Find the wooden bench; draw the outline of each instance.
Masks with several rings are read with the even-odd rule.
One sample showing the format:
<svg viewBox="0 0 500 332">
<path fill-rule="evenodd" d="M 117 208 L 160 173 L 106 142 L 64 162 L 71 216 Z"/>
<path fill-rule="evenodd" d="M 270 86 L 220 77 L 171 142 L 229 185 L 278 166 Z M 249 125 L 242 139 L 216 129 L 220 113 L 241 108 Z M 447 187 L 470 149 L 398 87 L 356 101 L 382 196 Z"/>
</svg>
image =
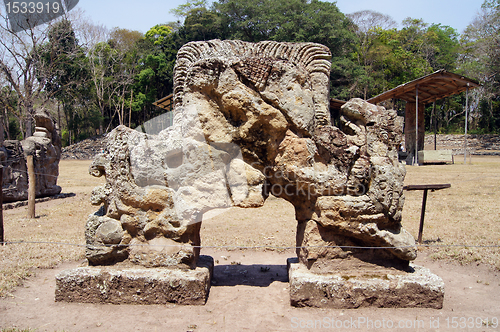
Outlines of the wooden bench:
<svg viewBox="0 0 500 332">
<path fill-rule="evenodd" d="M 454 164 L 453 150 L 423 150 L 418 152 L 418 160 L 419 164 L 445 164 L 449 163 Z"/>
</svg>

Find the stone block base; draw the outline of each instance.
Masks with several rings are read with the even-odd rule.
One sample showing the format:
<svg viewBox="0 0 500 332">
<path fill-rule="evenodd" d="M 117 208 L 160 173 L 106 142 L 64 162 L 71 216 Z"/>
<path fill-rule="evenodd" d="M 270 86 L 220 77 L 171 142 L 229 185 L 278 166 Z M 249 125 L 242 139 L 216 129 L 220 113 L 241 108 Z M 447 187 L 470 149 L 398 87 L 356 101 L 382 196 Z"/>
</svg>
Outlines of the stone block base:
<svg viewBox="0 0 500 332">
<path fill-rule="evenodd" d="M 406 272 L 393 269 L 381 268 L 363 275 L 363 270 L 340 270 L 334 273 L 319 274 L 309 271 L 306 266 L 298 262 L 298 258 L 292 258 L 287 261 L 290 287 L 290 295 L 291 305 L 298 307 L 312 307 L 342 309 L 348 309 L 364 307 L 417 308 L 432 308 L 439 309 L 443 308 L 444 290 L 444 283 L 442 279 L 425 268 L 420 266 L 410 264 L 412 272 Z"/>
<path fill-rule="evenodd" d="M 418 160 L 419 164 L 439 164 L 454 163 L 453 150 L 423 150 L 418 152 Z"/>
<path fill-rule="evenodd" d="M 55 300 L 69 302 L 127 304 L 160 304 L 171 303 L 195 305 L 201 305 L 205 304 L 210 288 L 210 284 L 213 272 L 213 258 L 209 256 L 200 256 L 197 268 L 192 270 L 185 270 L 173 268 L 147 268 L 133 267 L 121 268 L 117 266 L 99 266 L 83 267 L 62 271 L 56 277 Z"/>
</svg>

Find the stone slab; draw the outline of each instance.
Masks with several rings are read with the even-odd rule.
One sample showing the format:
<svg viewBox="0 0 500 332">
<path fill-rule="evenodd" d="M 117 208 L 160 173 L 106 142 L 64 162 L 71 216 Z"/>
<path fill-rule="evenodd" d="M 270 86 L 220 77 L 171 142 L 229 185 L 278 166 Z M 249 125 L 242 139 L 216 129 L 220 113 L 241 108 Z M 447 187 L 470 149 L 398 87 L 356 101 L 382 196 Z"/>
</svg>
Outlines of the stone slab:
<svg viewBox="0 0 500 332">
<path fill-rule="evenodd" d="M 430 164 L 449 163 L 453 164 L 454 163 L 453 152 L 452 150 L 424 150 L 418 152 L 418 160 L 420 164 Z"/>
<path fill-rule="evenodd" d="M 97 266 L 81 267 L 60 272 L 56 277 L 55 301 L 90 303 L 135 304 L 160 304 L 171 303 L 191 305 L 202 305 L 206 302 L 210 288 L 214 262 L 211 256 L 200 256 L 198 266 L 194 270 L 173 268 L 145 268 L 133 267 L 121 268 L 117 266 Z"/>
<path fill-rule="evenodd" d="M 351 309 L 363 307 L 396 308 L 430 308 L 439 309 L 443 308 L 444 292 L 444 281 L 428 269 L 417 265 L 410 264 L 410 272 L 399 271 L 392 269 L 380 269 L 375 272 L 371 271 L 364 274 L 358 270 L 340 270 L 334 273 L 320 274 L 311 272 L 295 258 L 287 260 L 290 288 L 290 295 L 291 305 L 297 307 L 311 307 L 341 309 Z"/>
</svg>

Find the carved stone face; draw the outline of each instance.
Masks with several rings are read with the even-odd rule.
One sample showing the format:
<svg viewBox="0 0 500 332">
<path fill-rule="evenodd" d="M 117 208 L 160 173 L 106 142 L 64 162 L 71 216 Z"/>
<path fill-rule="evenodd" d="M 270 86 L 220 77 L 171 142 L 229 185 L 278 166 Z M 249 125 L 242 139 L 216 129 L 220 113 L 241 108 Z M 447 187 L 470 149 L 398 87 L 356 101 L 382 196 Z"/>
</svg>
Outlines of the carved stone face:
<svg viewBox="0 0 500 332">
<path fill-rule="evenodd" d="M 273 66 L 266 84 L 261 94 L 264 100 L 270 103 L 282 111 L 293 125 L 297 131 L 305 135 L 312 133 L 314 129 L 314 117 L 315 113 L 314 94 L 315 92 L 311 89 L 309 73 L 302 68 L 285 61 L 277 61 Z"/>
<path fill-rule="evenodd" d="M 309 137 L 314 130 L 315 106 L 314 96 L 316 92 L 311 88 L 309 73 L 304 69 L 287 61 L 266 59 L 260 61 L 254 58 L 249 58 L 231 65 L 231 61 L 224 62 L 217 59 L 207 59 L 197 62 L 188 72 L 186 80 L 186 92 L 183 105 L 192 104 L 195 97 L 197 103 L 212 101 L 210 108 L 219 108 L 231 125 L 238 127 L 249 121 L 244 111 L 245 106 L 252 108 L 252 103 L 263 104 L 276 109 L 282 113 L 296 130 Z M 212 124 L 202 120 L 208 135 L 212 135 Z M 248 97 L 236 97 L 236 95 L 251 95 L 254 100 L 250 101 Z M 227 108 L 239 111 L 224 112 Z M 214 137 L 213 142 L 223 139 Z M 227 89 L 227 85 L 232 86 L 232 91 Z M 217 104 L 218 99 L 226 104 Z M 237 104 L 239 101 L 246 104 Z M 236 99 L 230 102 L 230 98 Z M 221 79 L 224 83 L 220 84 Z M 195 96 L 191 96 L 194 92 Z"/>
</svg>

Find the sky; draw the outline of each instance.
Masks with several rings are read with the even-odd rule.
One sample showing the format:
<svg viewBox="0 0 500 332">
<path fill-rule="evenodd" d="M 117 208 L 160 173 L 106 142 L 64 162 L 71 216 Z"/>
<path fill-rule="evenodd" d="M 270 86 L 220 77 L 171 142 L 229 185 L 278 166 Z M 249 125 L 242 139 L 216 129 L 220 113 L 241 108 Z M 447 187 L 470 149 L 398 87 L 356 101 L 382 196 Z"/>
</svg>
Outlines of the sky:
<svg viewBox="0 0 500 332">
<path fill-rule="evenodd" d="M 474 18 L 484 0 L 337 0 L 337 5 L 341 12 L 348 14 L 363 10 L 373 10 L 390 16 L 399 24 L 407 17 L 422 19 L 427 23 L 436 23 L 454 27 L 460 34 Z M 140 31 L 144 33 L 157 24 L 165 23 L 178 20 L 168 11 L 186 2 L 183 0 L 84 0 L 80 0 L 77 7 L 83 9 L 88 17 L 95 23 L 100 23 L 109 28 L 117 27 Z"/>
</svg>

